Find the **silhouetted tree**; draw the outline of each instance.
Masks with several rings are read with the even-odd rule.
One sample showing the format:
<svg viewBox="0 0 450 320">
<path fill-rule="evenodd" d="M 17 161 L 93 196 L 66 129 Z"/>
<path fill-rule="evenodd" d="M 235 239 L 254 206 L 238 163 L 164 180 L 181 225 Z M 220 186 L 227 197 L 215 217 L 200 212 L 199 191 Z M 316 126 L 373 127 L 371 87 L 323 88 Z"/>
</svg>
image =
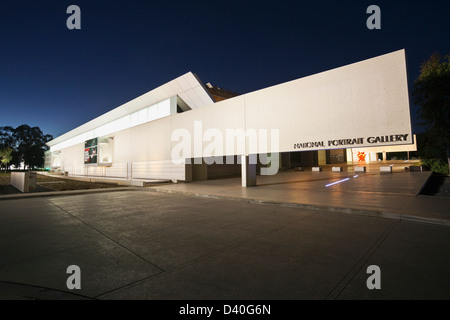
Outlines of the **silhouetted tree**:
<svg viewBox="0 0 450 320">
<path fill-rule="evenodd" d="M 9 147 L 11 147 L 13 143 L 13 140 L 14 128 L 9 126 L 4 126 L 6 127 L 0 127 L 0 148 Z"/>
<path fill-rule="evenodd" d="M 8 147 L 12 149 L 11 156 L 11 164 L 18 167 L 23 163 L 25 167 L 35 168 L 38 167 L 42 167 L 44 163 L 44 154 L 46 150 L 48 150 L 46 143 L 54 138 L 50 135 L 44 135 L 39 127 L 31 127 L 27 125 L 22 125 L 14 129 L 11 127 L 0 127 L 0 147 Z"/>
<path fill-rule="evenodd" d="M 415 80 L 413 93 L 414 103 L 420 106 L 419 115 L 425 128 L 426 140 L 426 145 L 421 147 L 422 157 L 429 160 L 446 162 L 450 170 L 450 54 L 443 57 L 438 54 L 433 54 L 429 59 L 422 64 L 419 77 Z"/>
</svg>

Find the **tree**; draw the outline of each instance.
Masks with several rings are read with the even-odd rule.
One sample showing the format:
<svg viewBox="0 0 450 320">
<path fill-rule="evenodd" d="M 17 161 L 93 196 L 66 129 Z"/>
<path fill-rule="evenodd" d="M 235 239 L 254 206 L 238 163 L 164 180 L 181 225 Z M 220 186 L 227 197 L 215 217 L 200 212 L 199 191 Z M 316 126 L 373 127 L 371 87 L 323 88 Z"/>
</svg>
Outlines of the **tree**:
<svg viewBox="0 0 450 320">
<path fill-rule="evenodd" d="M 0 160 L 1 164 L 5 165 L 5 172 L 7 171 L 8 165 L 12 159 L 12 149 L 8 147 L 5 147 L 0 149 Z"/>
<path fill-rule="evenodd" d="M 28 167 L 34 168 L 44 166 L 44 155 L 46 150 L 48 150 L 47 142 L 54 138 L 50 135 L 44 135 L 39 127 L 31 127 L 27 125 L 21 125 L 16 128 L 8 127 L 0 127 L 0 148 L 8 147 L 12 149 L 10 163 L 16 167 L 20 167 L 22 163 L 25 168 Z"/>
<path fill-rule="evenodd" d="M 6 127 L 0 127 L 0 148 L 9 147 L 13 144 L 13 140 L 14 128 L 9 126 L 4 126 Z"/>
<path fill-rule="evenodd" d="M 52 135 L 44 135 L 39 127 L 31 127 L 27 125 L 21 125 L 14 130 L 14 139 L 17 155 L 16 153 L 17 158 L 23 162 L 25 167 L 29 167 L 33 168 L 38 167 L 42 167 L 44 164 L 44 154 L 47 149 L 46 143 L 52 139 Z"/>
<path fill-rule="evenodd" d="M 419 77 L 415 80 L 413 93 L 414 103 L 420 106 L 419 116 L 422 121 L 421 125 L 425 127 L 426 140 L 427 144 L 422 147 L 422 157 L 428 160 L 446 162 L 450 171 L 450 55 L 442 56 L 438 54 L 433 54 L 430 58 L 421 65 Z M 440 173 L 446 173 L 450 172 L 446 170 Z"/>
</svg>

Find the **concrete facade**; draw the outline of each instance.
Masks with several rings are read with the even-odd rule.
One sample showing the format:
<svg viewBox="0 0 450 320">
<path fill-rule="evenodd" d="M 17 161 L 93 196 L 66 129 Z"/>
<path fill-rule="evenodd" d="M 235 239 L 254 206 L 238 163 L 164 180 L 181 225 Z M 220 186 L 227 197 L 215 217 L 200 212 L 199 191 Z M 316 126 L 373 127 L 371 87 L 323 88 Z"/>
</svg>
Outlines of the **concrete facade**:
<svg viewBox="0 0 450 320">
<path fill-rule="evenodd" d="M 270 161 L 277 161 L 277 169 L 285 163 L 292 165 L 292 159 L 283 158 L 279 153 L 309 151 L 300 156 L 310 166 L 326 163 L 336 152 L 330 150 L 343 149 L 342 157 L 337 152 L 336 159 L 353 160 L 351 152 L 345 149 L 408 145 L 413 143 L 409 107 L 405 54 L 404 49 L 391 53 L 342 67 L 214 103 L 205 86 L 190 72 L 49 142 L 51 167 L 58 168 L 74 176 L 114 177 L 128 179 L 168 179 L 189 181 L 195 177 L 207 178 L 207 173 L 201 171 L 203 161 L 192 165 L 192 160 L 231 156 L 235 159 L 248 159 L 248 155 L 270 155 Z M 100 161 L 95 164 L 85 164 L 85 141 L 98 138 L 98 154 Z M 242 168 L 243 185 L 254 185 L 244 178 Z M 236 172 L 236 165 L 230 171 Z"/>
</svg>

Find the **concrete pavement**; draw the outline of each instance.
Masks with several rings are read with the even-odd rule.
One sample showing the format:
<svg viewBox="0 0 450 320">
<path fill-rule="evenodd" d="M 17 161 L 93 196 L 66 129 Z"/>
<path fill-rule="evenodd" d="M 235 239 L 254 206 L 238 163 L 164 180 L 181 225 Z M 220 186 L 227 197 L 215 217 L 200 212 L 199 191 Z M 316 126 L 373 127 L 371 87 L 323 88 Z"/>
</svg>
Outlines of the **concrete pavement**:
<svg viewBox="0 0 450 320">
<path fill-rule="evenodd" d="M 325 171 L 317 173 L 307 172 L 289 172 L 269 177 L 258 177 L 258 187 L 241 189 L 239 179 L 227 179 L 98 193 L 94 190 L 80 194 L 48 194 L 44 197 L 0 200 L 0 299 L 290 299 L 450 299 L 450 258 L 448 250 L 450 244 L 449 199 L 416 195 L 428 177 L 428 173 L 398 171 L 392 174 L 365 173 L 355 177 L 351 171 L 338 173 Z M 66 268 L 77 264 L 81 269 L 81 290 L 68 290 Z M 368 275 L 366 271 L 371 264 L 381 268 L 381 290 L 369 290 L 366 285 Z M 329 183 L 347 179 L 341 183 L 326 187 Z"/>
<path fill-rule="evenodd" d="M 257 187 L 245 188 L 240 187 L 240 178 L 234 178 L 196 182 L 187 184 L 172 184 L 153 187 L 152 190 L 163 192 L 171 192 L 189 195 L 216 197 L 239 200 L 244 200 L 262 203 L 270 203 L 293 206 L 301 208 L 384 217 L 399 219 L 419 221 L 450 226 L 450 198 L 418 195 L 420 191 L 431 175 L 431 172 L 406 172 L 402 170 L 392 173 L 382 173 L 377 172 L 356 174 L 352 171 L 338 172 L 325 171 L 321 172 L 282 172 L 274 176 L 257 176 Z M 340 181 L 340 183 L 329 185 Z"/>
<path fill-rule="evenodd" d="M 81 298 L 114 299 L 449 299 L 450 284 L 449 227 L 401 220 L 305 209 L 269 204 L 260 204 L 243 201 L 144 191 L 123 191 L 117 192 L 0 201 L 0 296 L 4 298 L 49 298 L 66 299 Z M 68 265 L 78 265 L 81 269 L 81 290 L 69 291 L 66 286 Z M 374 263 L 381 268 L 381 290 L 368 290 L 366 268 Z M 37 292 L 47 292 L 36 297 Z"/>
</svg>

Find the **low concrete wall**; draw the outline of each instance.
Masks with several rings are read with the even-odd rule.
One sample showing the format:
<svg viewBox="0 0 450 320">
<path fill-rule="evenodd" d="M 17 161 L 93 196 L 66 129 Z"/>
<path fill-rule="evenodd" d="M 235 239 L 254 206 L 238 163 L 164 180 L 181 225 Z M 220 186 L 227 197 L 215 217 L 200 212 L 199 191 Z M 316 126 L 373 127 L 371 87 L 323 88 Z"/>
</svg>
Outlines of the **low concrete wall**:
<svg viewBox="0 0 450 320">
<path fill-rule="evenodd" d="M 33 189 L 36 188 L 36 173 L 30 172 L 12 172 L 11 175 L 11 182 L 10 184 L 15 188 L 23 193 L 25 193 L 29 192 Z"/>
<path fill-rule="evenodd" d="M 25 190 L 29 191 L 26 185 L 26 175 L 29 173 L 25 172 L 12 172 L 11 175 L 11 183 L 10 183 L 13 187 L 22 192 L 26 192 Z"/>
<path fill-rule="evenodd" d="M 118 185 L 129 186 L 134 186 L 143 187 L 155 184 L 166 183 L 170 182 L 172 180 L 164 179 L 157 179 L 153 180 L 147 179 L 127 179 L 100 177 L 95 177 L 75 176 L 53 175 L 39 172 L 39 174 L 46 176 L 53 177 L 60 179 L 96 183 L 94 182 L 103 183 L 117 183 Z"/>
</svg>

